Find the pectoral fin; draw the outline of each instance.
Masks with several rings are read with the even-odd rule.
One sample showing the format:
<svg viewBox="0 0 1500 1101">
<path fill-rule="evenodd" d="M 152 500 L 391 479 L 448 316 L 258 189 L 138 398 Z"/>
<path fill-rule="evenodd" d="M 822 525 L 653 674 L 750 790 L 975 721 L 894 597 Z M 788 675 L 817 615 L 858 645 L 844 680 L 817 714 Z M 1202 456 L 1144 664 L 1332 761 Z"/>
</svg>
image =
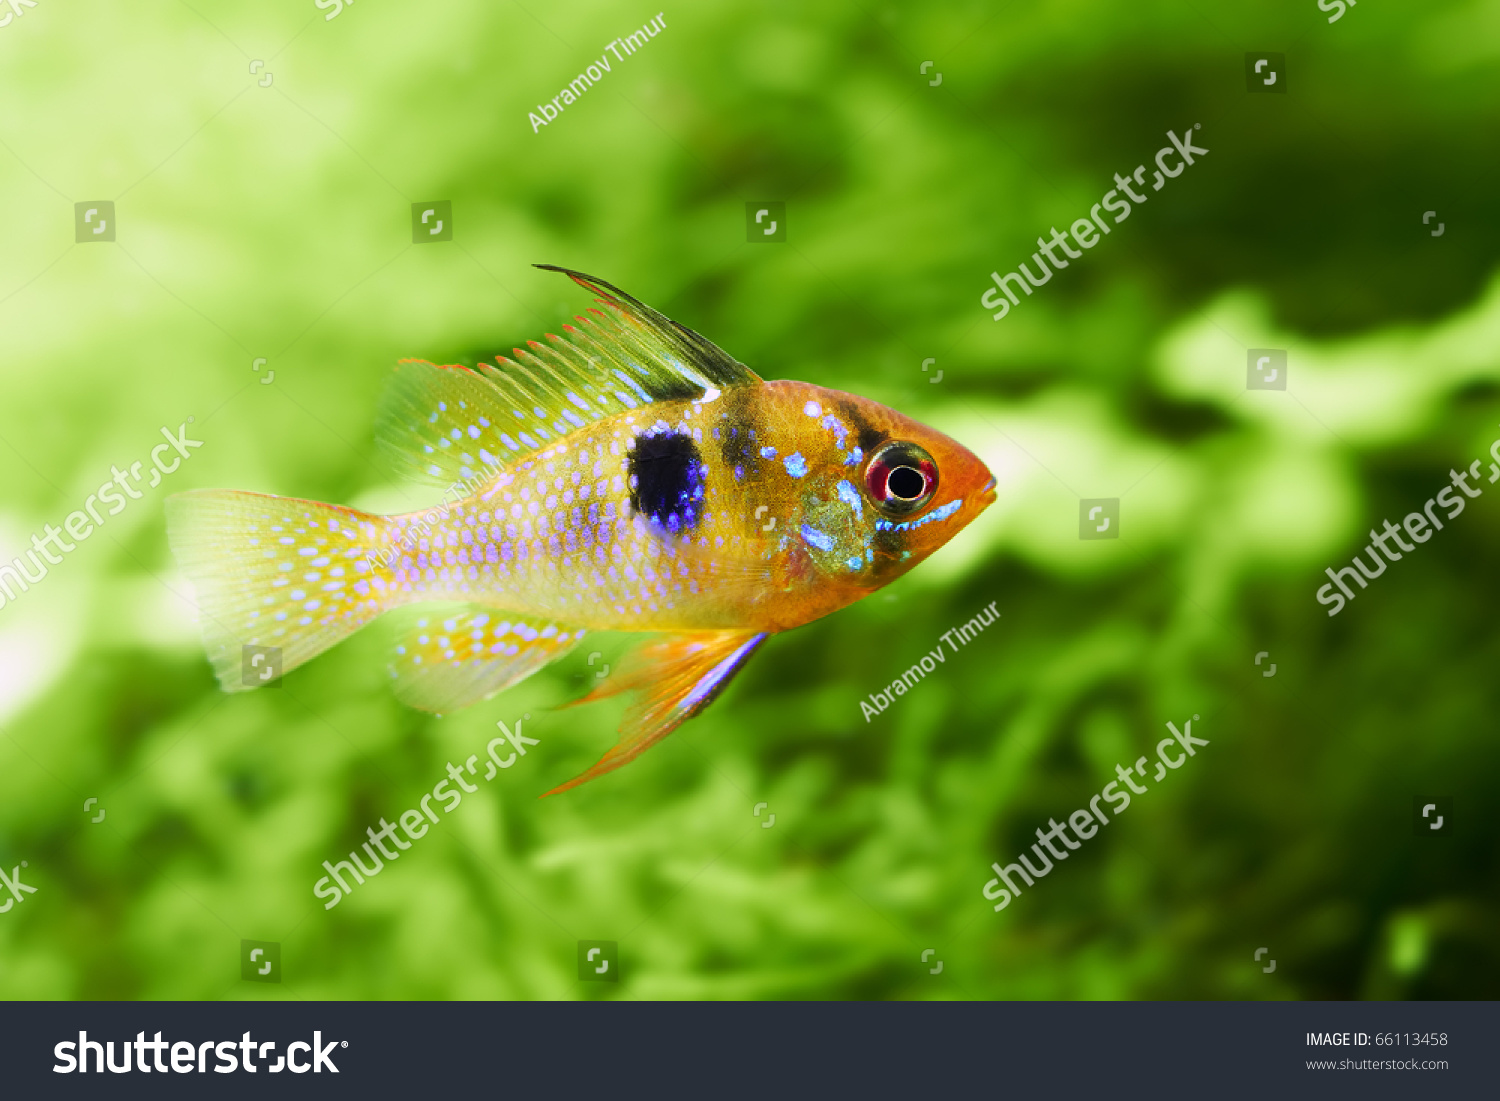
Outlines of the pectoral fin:
<svg viewBox="0 0 1500 1101">
<path fill-rule="evenodd" d="M 619 741 L 589 770 L 543 795 L 558 794 L 626 764 L 711 703 L 769 635 L 739 631 L 709 631 L 675 635 L 642 648 L 616 677 L 577 703 L 587 702 L 633 689 L 639 693 L 622 720 Z"/>
</svg>

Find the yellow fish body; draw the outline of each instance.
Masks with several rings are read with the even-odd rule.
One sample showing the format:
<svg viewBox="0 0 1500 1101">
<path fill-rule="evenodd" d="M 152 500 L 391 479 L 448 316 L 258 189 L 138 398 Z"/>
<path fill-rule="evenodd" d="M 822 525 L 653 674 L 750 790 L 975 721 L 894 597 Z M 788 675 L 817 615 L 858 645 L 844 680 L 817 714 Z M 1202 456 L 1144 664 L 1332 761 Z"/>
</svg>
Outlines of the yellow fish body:
<svg viewBox="0 0 1500 1101">
<path fill-rule="evenodd" d="M 413 475 L 463 490 L 460 500 L 420 512 L 386 517 L 316 502 L 233 491 L 194 491 L 168 501 L 169 540 L 183 570 L 194 584 L 208 653 L 225 691 L 247 689 L 240 660 L 244 646 L 280 648 L 283 675 L 388 611 L 401 618 L 391 671 L 398 696 L 412 706 L 443 713 L 491 697 L 571 650 L 589 629 L 665 632 L 591 698 L 637 689 L 617 744 L 589 771 L 553 791 L 561 791 L 624 764 L 709 704 L 768 636 L 815 620 L 883 586 L 927 557 L 994 500 L 994 480 L 978 458 L 953 440 L 875 402 L 805 383 L 764 380 L 705 339 L 601 281 L 569 270 L 568 276 L 600 296 L 600 305 L 564 332 L 473 369 L 406 360 L 399 364 L 381 414 L 380 441 Z"/>
</svg>

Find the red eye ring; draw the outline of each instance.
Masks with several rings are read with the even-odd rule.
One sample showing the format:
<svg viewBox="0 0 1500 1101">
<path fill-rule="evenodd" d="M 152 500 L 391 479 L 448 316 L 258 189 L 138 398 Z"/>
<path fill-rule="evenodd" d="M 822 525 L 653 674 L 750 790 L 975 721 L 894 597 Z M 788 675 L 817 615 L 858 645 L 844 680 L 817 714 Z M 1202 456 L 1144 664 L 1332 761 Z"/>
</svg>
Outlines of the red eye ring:
<svg viewBox="0 0 1500 1101">
<path fill-rule="evenodd" d="M 864 477 L 866 494 L 879 511 L 889 516 L 907 516 L 919 510 L 931 499 L 937 488 L 938 472 L 936 464 L 926 451 L 914 444 L 899 441 L 884 445 L 871 456 L 866 467 Z"/>
</svg>

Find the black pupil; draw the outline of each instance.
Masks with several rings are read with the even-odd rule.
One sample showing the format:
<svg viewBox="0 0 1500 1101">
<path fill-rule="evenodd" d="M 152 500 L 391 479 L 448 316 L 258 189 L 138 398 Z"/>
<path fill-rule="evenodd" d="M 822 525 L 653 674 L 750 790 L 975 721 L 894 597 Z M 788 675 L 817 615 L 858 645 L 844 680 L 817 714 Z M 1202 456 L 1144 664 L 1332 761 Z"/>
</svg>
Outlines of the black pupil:
<svg viewBox="0 0 1500 1101">
<path fill-rule="evenodd" d="M 920 471 L 910 466 L 898 466 L 891 471 L 887 484 L 889 492 L 895 497 L 905 500 L 913 500 L 921 496 L 926 487 L 926 479 Z"/>
</svg>

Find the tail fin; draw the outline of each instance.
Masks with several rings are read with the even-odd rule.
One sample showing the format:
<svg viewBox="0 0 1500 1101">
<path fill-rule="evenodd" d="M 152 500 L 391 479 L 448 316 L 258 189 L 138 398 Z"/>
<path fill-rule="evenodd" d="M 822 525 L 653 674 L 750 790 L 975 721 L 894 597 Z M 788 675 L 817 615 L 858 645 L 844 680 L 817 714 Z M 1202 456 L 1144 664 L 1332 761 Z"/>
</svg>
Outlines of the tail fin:
<svg viewBox="0 0 1500 1101">
<path fill-rule="evenodd" d="M 174 496 L 167 501 L 168 540 L 182 570 L 194 585 L 206 651 L 224 690 L 233 692 L 255 687 L 270 676 L 245 677 L 244 646 L 279 649 L 268 657 L 266 667 L 278 674 L 292 670 L 356 631 L 387 609 L 390 571 L 380 558 L 389 543 L 385 518 L 347 508 L 304 500 L 235 491 L 201 490 Z"/>
</svg>

